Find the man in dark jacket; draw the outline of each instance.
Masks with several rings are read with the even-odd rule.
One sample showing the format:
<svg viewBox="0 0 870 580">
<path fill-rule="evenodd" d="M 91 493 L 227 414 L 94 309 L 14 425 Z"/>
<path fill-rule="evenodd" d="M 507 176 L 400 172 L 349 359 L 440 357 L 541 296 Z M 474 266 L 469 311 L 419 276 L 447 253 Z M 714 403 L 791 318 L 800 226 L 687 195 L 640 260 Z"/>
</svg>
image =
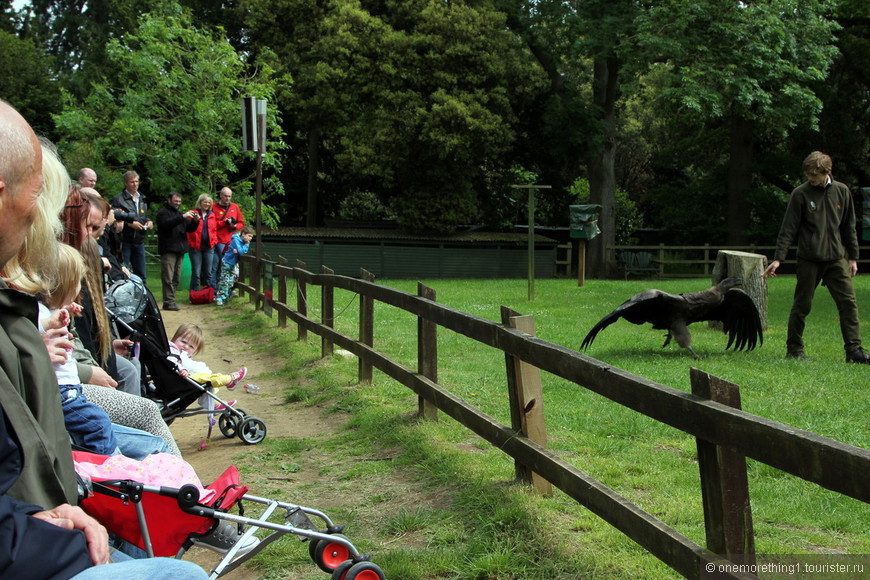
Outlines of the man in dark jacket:
<svg viewBox="0 0 870 580">
<path fill-rule="evenodd" d="M 145 196 L 139 192 L 139 175 L 134 171 L 128 171 L 124 173 L 125 190 L 111 201 L 111 207 L 117 210 L 115 214 L 117 219 L 124 222 L 122 233 L 122 252 L 125 264 L 145 283 L 146 279 L 146 259 L 144 243 L 146 232 L 154 226 L 148 215 L 148 205 Z"/>
<path fill-rule="evenodd" d="M 156 217 L 158 240 L 158 251 L 161 262 L 161 274 L 163 293 L 163 310 L 176 311 L 180 309 L 176 302 L 175 295 L 179 281 L 184 258 L 188 250 L 187 233 L 196 230 L 197 223 L 189 215 L 183 214 L 179 209 L 182 199 L 179 193 L 173 192 L 168 195 L 165 203 L 158 212 Z"/>
<path fill-rule="evenodd" d="M 819 283 L 823 282 L 837 305 L 847 362 L 870 364 L 870 355 L 861 346 L 858 309 L 852 278 L 856 275 L 859 250 L 855 226 L 856 220 L 852 196 L 847 186 L 831 178 L 832 160 L 828 155 L 816 150 L 803 161 L 803 170 L 808 180 L 793 191 L 789 200 L 778 238 L 774 259 L 764 272 L 763 276 L 775 276 L 781 261 L 785 259 L 790 245 L 797 244 L 796 288 L 789 318 L 786 345 L 788 359 L 811 360 L 805 353 L 802 336 L 805 326 L 805 320 L 811 309 L 814 293 Z"/>
</svg>

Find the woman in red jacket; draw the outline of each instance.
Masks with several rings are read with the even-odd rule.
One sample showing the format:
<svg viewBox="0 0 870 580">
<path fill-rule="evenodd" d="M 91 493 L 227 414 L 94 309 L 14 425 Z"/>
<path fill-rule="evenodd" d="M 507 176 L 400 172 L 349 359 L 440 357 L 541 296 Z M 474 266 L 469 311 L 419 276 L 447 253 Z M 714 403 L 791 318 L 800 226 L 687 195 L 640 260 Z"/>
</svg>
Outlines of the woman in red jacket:
<svg viewBox="0 0 870 580">
<path fill-rule="evenodd" d="M 189 254 L 191 266 L 191 273 L 190 290 L 200 290 L 202 286 L 215 287 L 215 281 L 212 277 L 212 270 L 213 249 L 218 240 L 217 233 L 217 220 L 212 212 L 213 198 L 208 194 L 201 194 L 197 200 L 195 209 L 191 210 L 185 215 L 190 217 L 197 222 L 197 229 L 187 234 L 189 246 Z"/>
</svg>

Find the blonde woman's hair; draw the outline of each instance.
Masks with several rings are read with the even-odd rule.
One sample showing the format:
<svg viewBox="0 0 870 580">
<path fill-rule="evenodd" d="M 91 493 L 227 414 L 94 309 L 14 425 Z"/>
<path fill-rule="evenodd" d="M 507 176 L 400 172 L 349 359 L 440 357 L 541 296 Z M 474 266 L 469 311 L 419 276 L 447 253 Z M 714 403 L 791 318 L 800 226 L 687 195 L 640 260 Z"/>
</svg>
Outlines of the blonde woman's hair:
<svg viewBox="0 0 870 580">
<path fill-rule="evenodd" d="M 213 199 L 210 194 L 205 193 L 200 195 L 197 199 L 195 206 L 196 209 L 201 210 L 202 203 L 207 200 L 212 203 L 214 203 Z"/>
<path fill-rule="evenodd" d="M 3 279 L 8 285 L 33 295 L 46 292 L 56 284 L 54 279 L 57 274 L 58 239 L 64 229 L 59 215 L 64 210 L 71 181 L 51 142 L 41 140 L 43 160 L 42 176 L 43 184 L 37 203 L 37 210 L 33 223 L 25 235 L 24 243 L 16 256 L 12 257 L 3 268 Z"/>
<path fill-rule="evenodd" d="M 186 339 L 192 346 L 195 345 L 194 355 L 198 354 L 204 350 L 204 341 L 202 328 L 195 324 L 187 322 L 180 325 L 175 332 L 171 340 L 174 342 L 178 339 Z"/>
<path fill-rule="evenodd" d="M 37 297 L 51 309 L 58 309 L 64 306 L 71 300 L 75 300 L 80 292 L 82 281 L 86 273 L 86 266 L 82 254 L 67 244 L 57 243 L 57 261 L 56 266 L 57 274 L 53 285 L 45 295 Z"/>
</svg>

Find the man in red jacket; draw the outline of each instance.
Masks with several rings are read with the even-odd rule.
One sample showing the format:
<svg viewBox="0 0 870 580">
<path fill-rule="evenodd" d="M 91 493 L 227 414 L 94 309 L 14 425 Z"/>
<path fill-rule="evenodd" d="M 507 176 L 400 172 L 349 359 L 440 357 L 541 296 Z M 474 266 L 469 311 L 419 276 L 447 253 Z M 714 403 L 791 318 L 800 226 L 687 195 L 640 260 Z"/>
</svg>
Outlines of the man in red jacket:
<svg viewBox="0 0 870 580">
<path fill-rule="evenodd" d="M 232 235 L 240 231 L 245 224 L 243 215 L 238 205 L 232 202 L 233 191 L 229 187 L 225 187 L 220 190 L 217 202 L 213 205 L 212 209 L 217 225 L 217 242 L 214 247 L 215 254 L 212 260 L 212 280 L 218 280 L 221 259 L 224 249 L 231 239 Z"/>
</svg>

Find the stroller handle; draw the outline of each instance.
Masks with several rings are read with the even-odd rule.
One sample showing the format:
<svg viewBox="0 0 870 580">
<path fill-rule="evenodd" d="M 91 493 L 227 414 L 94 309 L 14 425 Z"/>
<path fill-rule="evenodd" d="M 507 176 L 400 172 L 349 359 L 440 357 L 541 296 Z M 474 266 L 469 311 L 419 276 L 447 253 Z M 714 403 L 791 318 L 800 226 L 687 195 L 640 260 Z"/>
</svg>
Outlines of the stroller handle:
<svg viewBox="0 0 870 580">
<path fill-rule="evenodd" d="M 124 330 L 126 337 L 134 342 L 141 342 L 141 333 L 132 327 L 111 310 L 107 307 L 104 307 L 112 323 L 116 324 L 119 328 Z"/>
</svg>

